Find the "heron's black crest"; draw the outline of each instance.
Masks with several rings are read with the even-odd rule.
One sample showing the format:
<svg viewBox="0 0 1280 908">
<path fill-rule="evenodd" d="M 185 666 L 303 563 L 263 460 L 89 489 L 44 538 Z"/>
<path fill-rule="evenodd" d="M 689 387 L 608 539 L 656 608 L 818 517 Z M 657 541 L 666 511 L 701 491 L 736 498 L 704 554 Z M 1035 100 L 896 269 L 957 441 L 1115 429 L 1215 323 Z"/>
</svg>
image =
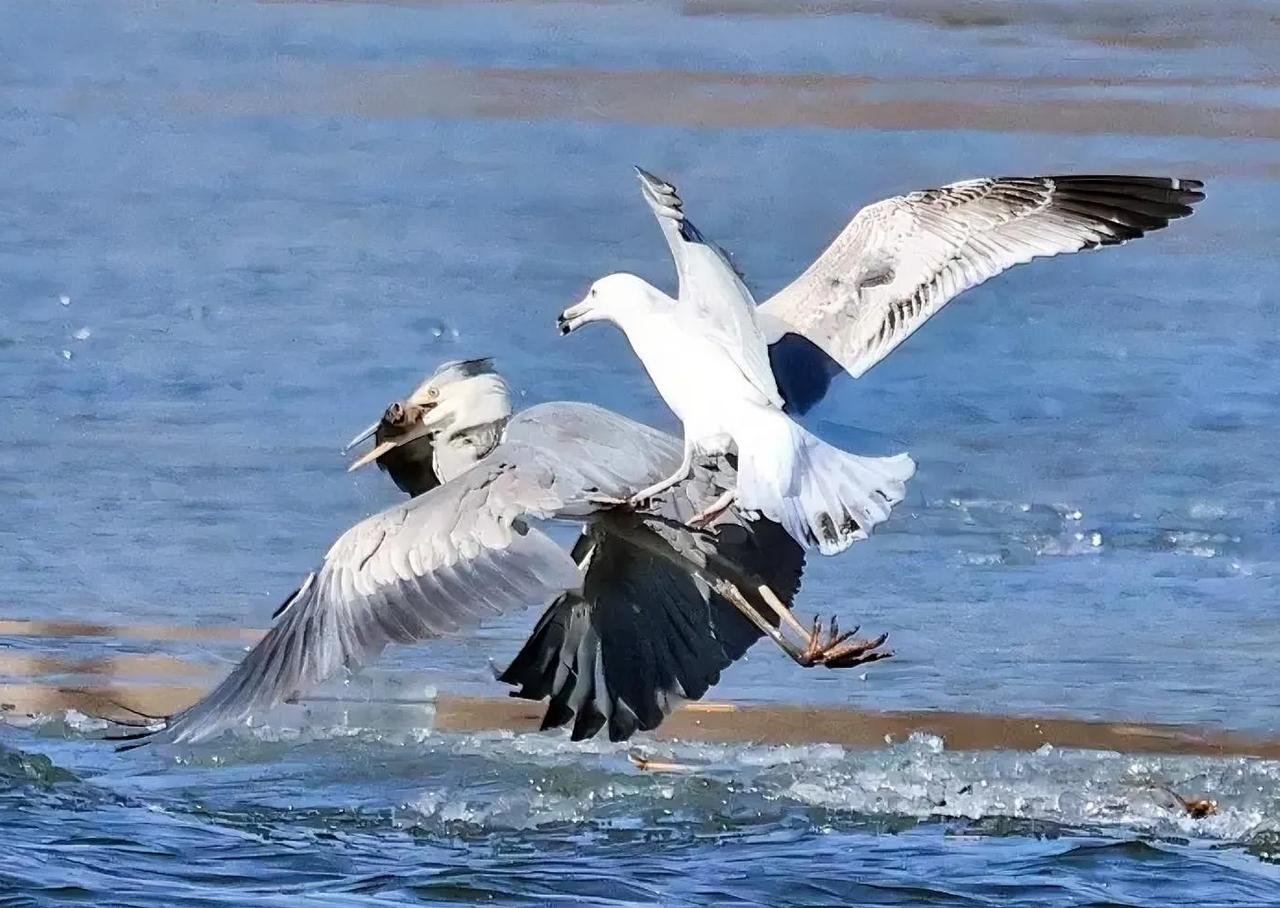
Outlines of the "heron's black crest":
<svg viewBox="0 0 1280 908">
<path fill-rule="evenodd" d="M 495 374 L 492 356 L 472 359 L 446 362 L 439 366 L 433 377 L 437 384 L 442 384 L 441 379 L 455 381 L 487 374 Z"/>
</svg>

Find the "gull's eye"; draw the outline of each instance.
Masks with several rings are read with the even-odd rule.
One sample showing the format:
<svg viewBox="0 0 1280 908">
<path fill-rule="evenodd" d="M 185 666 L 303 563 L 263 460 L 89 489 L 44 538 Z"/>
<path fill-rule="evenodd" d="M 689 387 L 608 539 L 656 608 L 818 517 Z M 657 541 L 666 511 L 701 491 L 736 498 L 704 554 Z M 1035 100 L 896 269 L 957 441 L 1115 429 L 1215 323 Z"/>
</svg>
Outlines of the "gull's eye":
<svg viewBox="0 0 1280 908">
<path fill-rule="evenodd" d="M 592 297 L 596 297 L 597 295 L 597 289 L 593 287 L 590 291 L 590 296 Z"/>
<path fill-rule="evenodd" d="M 440 393 L 438 388 L 434 387 L 428 389 L 428 399 L 434 400 L 438 398 Z"/>
</svg>

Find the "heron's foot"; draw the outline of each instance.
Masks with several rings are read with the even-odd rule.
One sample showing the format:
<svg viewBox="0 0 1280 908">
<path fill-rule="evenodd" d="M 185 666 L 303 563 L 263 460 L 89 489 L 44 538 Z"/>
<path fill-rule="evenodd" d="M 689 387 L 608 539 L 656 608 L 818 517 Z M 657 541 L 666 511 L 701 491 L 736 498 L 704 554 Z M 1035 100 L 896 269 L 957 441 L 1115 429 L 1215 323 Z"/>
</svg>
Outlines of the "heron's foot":
<svg viewBox="0 0 1280 908">
<path fill-rule="evenodd" d="M 803 663 L 809 665 L 823 665 L 829 668 L 849 668 L 891 657 L 894 653 L 878 649 L 887 641 L 887 632 L 871 640 L 857 638 L 858 627 L 844 633 L 840 632 L 837 618 L 833 616 L 824 638 L 821 619 L 815 616 L 806 647 L 801 656 Z"/>
</svg>

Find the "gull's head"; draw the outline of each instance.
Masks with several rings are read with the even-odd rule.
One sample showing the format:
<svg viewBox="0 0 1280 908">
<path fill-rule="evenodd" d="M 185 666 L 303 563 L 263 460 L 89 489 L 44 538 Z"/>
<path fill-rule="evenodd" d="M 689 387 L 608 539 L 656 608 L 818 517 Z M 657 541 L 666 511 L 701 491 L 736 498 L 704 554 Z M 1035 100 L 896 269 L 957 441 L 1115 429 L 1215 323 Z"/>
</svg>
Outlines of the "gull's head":
<svg viewBox="0 0 1280 908">
<path fill-rule="evenodd" d="M 612 321 L 618 324 L 629 313 L 650 300 L 655 291 L 648 283 L 632 274 L 617 273 L 602 277 L 593 283 L 581 301 L 565 309 L 557 318 L 557 327 L 562 335 L 566 335 L 584 324 L 597 321 Z"/>
<path fill-rule="evenodd" d="M 472 427 L 505 421 L 512 413 L 507 385 L 495 370 L 490 358 L 444 363 L 405 399 L 389 405 L 380 419 L 353 438 L 344 449 L 344 453 L 370 437 L 374 438 L 375 446 L 351 464 L 349 471 L 379 460 L 391 451 L 422 439 L 434 444 L 440 438 L 448 439 Z"/>
</svg>

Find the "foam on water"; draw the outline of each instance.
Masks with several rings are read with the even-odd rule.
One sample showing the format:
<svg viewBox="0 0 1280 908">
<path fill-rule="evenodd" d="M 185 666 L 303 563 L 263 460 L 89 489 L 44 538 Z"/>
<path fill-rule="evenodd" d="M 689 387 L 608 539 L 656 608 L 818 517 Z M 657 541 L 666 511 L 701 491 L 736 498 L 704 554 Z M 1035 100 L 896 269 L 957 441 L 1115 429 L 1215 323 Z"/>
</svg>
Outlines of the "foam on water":
<svg viewBox="0 0 1280 908">
<path fill-rule="evenodd" d="M 335 787 L 386 785 L 396 793 L 396 823 L 454 832 L 511 831 L 565 823 L 615 827 L 627 816 L 639 824 L 670 824 L 680 816 L 732 823 L 749 818 L 752 824 L 805 818 L 816 827 L 863 825 L 871 818 L 888 822 L 964 821 L 979 833 L 994 821 L 1011 821 L 1022 831 L 1043 823 L 1061 829 L 1241 844 L 1280 835 L 1280 763 L 1256 759 L 1129 755 L 1042 747 L 1035 752 L 949 752 L 939 737 L 920 734 L 880 750 L 852 750 L 829 744 L 775 746 L 656 741 L 616 744 L 598 740 L 572 744 L 563 733 L 516 734 L 506 731 L 454 735 L 404 727 L 397 732 L 339 724 L 307 730 L 261 726 L 231 733 L 200 746 L 159 747 L 111 758 L 113 770 L 183 766 L 182 780 L 209 785 L 233 794 L 240 773 L 270 770 L 274 762 L 320 764 L 314 805 L 300 791 L 293 805 L 320 807 Z M 91 740 L 100 736 L 105 723 L 76 714 L 38 718 L 28 730 L 43 740 Z M 1173 791 L 1186 798 L 1210 798 L 1219 804 L 1216 813 L 1195 820 L 1178 801 Z M 631 763 L 634 754 L 680 771 L 643 771 Z M 426 788 L 414 784 L 424 774 L 431 779 Z"/>
<path fill-rule="evenodd" d="M 921 735 L 883 749 L 851 750 L 832 745 L 774 746 L 655 741 L 572 744 L 563 734 L 444 734 L 418 729 L 399 734 L 347 726 L 315 730 L 300 743 L 295 730 L 245 729 L 203 745 L 116 754 L 81 717 L 44 717 L 24 730 L 0 724 L 0 812 L 17 819 L 23 803 L 71 829 L 89 827 L 101 853 L 70 876 L 20 858 L 9 872 L 113 891 L 112 874 L 128 866 L 133 879 L 156 872 L 151 859 L 131 845 L 130 830 L 146 827 L 165 855 L 181 856 L 186 865 L 169 864 L 149 886 L 176 899 L 209 872 L 245 893 L 277 891 L 313 874 L 312 885 L 354 886 L 350 868 L 358 861 L 375 892 L 398 892 L 412 883 L 436 893 L 439 873 L 468 890 L 486 890 L 499 867 L 513 898 L 537 898 L 536 867 L 559 867 L 553 891 L 588 884 L 594 859 L 622 874 L 613 885 L 640 886 L 648 903 L 693 887 L 692 902 L 729 898 L 724 884 L 757 863 L 748 892 L 787 904 L 797 885 L 778 860 L 812 875 L 824 870 L 837 890 L 810 893 L 807 901 L 828 902 L 862 861 L 883 882 L 887 859 L 924 895 L 946 902 L 963 889 L 979 896 L 985 883 L 965 870 L 934 891 L 927 868 L 947 859 L 940 842 L 1013 842 L 1027 873 L 1082 877 L 1120 860 L 1198 866 L 1256 900 L 1268 891 L 1267 862 L 1280 860 L 1280 764 L 1258 760 L 1148 757 L 1042 748 L 1034 753 L 950 753 L 936 737 Z M 668 880 L 664 868 L 684 866 L 695 857 L 709 869 L 717 866 L 716 883 Z M 1164 787 L 1188 796 L 1211 797 L 1220 804 L 1217 814 L 1192 820 Z M 640 771 L 628 757 L 636 751 L 679 772 Z M 1002 884 L 1031 898 L 1039 881 L 1015 876 Z M 840 899 L 878 905 L 878 899 L 854 893 Z M 992 843 L 984 853 L 998 863 L 1003 852 Z M 61 768 L 64 761 L 86 768 L 76 775 Z M 617 903 L 617 889 L 600 903 Z"/>
</svg>

